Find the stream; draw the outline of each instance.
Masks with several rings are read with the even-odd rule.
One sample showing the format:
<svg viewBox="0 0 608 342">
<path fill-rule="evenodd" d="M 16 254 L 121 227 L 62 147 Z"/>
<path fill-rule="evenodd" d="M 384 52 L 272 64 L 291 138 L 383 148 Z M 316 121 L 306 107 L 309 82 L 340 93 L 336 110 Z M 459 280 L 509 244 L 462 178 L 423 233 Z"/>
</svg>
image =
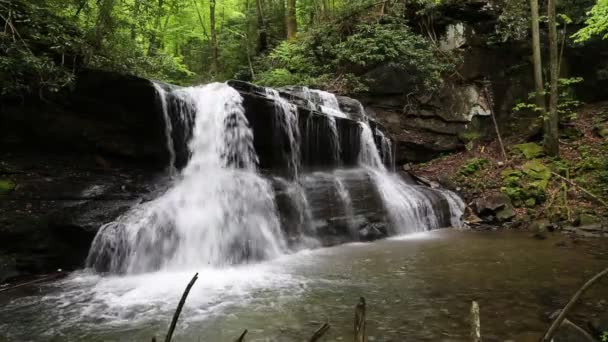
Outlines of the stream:
<svg viewBox="0 0 608 342">
<path fill-rule="evenodd" d="M 0 294 L 0 341 L 149 341 L 152 336 L 163 338 L 183 290 L 194 273 L 199 271 L 199 279 L 190 293 L 176 330 L 174 341 L 232 341 L 248 328 L 247 341 L 306 341 L 322 323 L 329 322 L 331 326 L 323 341 L 351 341 L 354 307 L 360 295 L 367 299 L 367 329 L 370 341 L 467 341 L 469 334 L 469 310 L 472 299 L 478 301 L 481 309 L 481 324 L 484 341 L 533 340 L 548 326 L 548 315 L 566 302 L 584 281 L 607 265 L 606 241 L 594 241 L 601 246 L 588 247 L 588 242 L 576 242 L 557 233 L 544 240 L 533 239 L 526 233 L 502 232 L 465 232 L 448 229 L 391 238 L 371 243 L 353 243 L 334 247 L 302 251 L 265 262 L 230 268 L 201 268 L 184 271 L 151 273 L 123 276 L 101 276 L 83 271 L 74 273 L 64 280 Z M 607 306 L 608 287 L 598 284 L 587 293 L 573 312 L 572 319 L 581 324 Z"/>
</svg>

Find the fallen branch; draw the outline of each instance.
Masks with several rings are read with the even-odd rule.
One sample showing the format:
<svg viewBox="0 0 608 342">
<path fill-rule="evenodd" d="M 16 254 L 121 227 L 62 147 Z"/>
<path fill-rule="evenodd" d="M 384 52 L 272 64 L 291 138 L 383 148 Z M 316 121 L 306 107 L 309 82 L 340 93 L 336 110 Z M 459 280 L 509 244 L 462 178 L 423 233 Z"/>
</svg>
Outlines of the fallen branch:
<svg viewBox="0 0 608 342">
<path fill-rule="evenodd" d="M 579 189 L 587 195 L 601 204 L 606 207 L 608 207 L 608 203 L 604 201 L 596 195 L 595 195 L 586 189 L 570 180 L 552 171 L 552 175 L 556 176 L 563 180 L 567 183 Z"/>
<path fill-rule="evenodd" d="M 564 320 L 566 315 L 572 308 L 584 292 L 593 284 L 604 276 L 608 274 L 608 267 L 606 269 L 597 274 L 592 278 L 585 283 L 574 295 L 567 304 L 560 312 L 557 318 L 553 322 L 542 338 L 540 342 L 547 342 L 551 341 L 553 336 Z"/>
<path fill-rule="evenodd" d="M 28 282 L 22 283 L 8 287 L 4 288 L 0 288 L 0 293 L 16 289 L 22 287 L 35 284 L 53 280 L 65 277 L 69 273 L 65 272 L 60 272 L 47 276 L 34 280 Z"/>
<path fill-rule="evenodd" d="M 248 329 L 244 330 L 242 334 L 240 335 L 238 339 L 235 340 L 235 342 L 243 342 L 246 334 L 248 333 Z"/>
<path fill-rule="evenodd" d="M 481 338 L 480 317 L 480 312 L 478 303 L 476 301 L 472 301 L 471 310 L 471 331 L 470 333 L 472 342 L 481 342 Z"/>
<path fill-rule="evenodd" d="M 191 280 L 187 286 L 181 298 L 176 310 L 174 314 L 167 334 L 164 342 L 170 342 L 177 322 L 188 295 L 192 287 L 198 278 L 198 273 L 196 273 Z"/>
<path fill-rule="evenodd" d="M 316 331 L 310 339 L 309 341 L 311 342 L 315 342 L 317 341 L 329 330 L 330 326 L 328 323 L 325 323 Z"/>
<path fill-rule="evenodd" d="M 365 320 L 366 312 L 366 303 L 364 297 L 360 297 L 359 303 L 357 304 L 355 309 L 354 328 L 354 342 L 366 342 L 366 324 Z"/>
</svg>

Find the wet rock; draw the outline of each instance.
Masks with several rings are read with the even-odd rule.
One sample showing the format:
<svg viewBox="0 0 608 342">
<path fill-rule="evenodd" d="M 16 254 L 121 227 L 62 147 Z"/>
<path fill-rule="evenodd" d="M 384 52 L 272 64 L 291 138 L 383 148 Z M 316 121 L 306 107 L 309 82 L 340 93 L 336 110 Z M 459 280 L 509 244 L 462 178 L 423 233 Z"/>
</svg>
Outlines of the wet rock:
<svg viewBox="0 0 608 342">
<path fill-rule="evenodd" d="M 514 209 L 508 196 L 500 193 L 492 193 L 473 201 L 472 208 L 474 213 L 486 222 L 506 222 L 512 219 L 515 215 Z"/>
<path fill-rule="evenodd" d="M 364 226 L 365 227 L 359 230 L 360 241 L 371 241 L 383 238 L 387 236 L 387 229 L 386 224 L 380 223 L 375 223 Z"/>
</svg>

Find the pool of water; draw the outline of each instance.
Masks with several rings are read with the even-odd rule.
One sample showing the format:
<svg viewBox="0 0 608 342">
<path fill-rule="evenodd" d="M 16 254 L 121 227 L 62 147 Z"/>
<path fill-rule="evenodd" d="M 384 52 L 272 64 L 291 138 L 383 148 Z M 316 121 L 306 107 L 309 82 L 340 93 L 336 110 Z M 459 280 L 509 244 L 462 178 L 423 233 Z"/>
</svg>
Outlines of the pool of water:
<svg viewBox="0 0 608 342">
<path fill-rule="evenodd" d="M 189 279 L 198 271 L 199 277 L 188 298 L 173 341 L 234 341 L 244 329 L 250 330 L 245 341 L 305 341 L 326 321 L 332 326 L 323 341 L 352 341 L 352 325 L 355 305 L 361 295 L 367 299 L 367 328 L 370 341 L 467 341 L 469 334 L 469 313 L 471 301 L 477 300 L 481 309 L 481 324 L 484 341 L 524 340 L 541 332 L 548 326 L 547 315 L 566 302 L 584 281 L 608 265 L 608 241 L 576 242 L 557 233 L 545 240 L 535 240 L 525 233 L 484 233 L 440 230 L 370 243 L 358 243 L 297 253 L 259 264 L 225 269 L 200 269 L 117 277 L 105 277 L 78 271 L 62 281 L 0 294 L 0 341 L 149 341 L 153 335 L 163 339 L 174 310 Z M 571 319 L 581 323 L 608 307 L 608 285 L 604 282 L 591 289 L 574 311 Z"/>
</svg>

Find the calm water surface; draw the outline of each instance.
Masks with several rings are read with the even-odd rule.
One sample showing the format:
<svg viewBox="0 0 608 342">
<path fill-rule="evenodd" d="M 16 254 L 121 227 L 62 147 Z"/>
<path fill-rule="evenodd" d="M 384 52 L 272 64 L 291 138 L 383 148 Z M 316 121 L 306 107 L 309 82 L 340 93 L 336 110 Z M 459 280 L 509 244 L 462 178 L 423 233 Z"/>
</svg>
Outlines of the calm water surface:
<svg viewBox="0 0 608 342">
<path fill-rule="evenodd" d="M 306 341 L 322 323 L 329 322 L 331 327 L 324 341 L 352 341 L 353 308 L 361 295 L 367 299 L 369 341 L 467 341 L 469 332 L 468 315 L 472 299 L 480 303 L 483 341 L 522 341 L 543 331 L 547 325 L 546 315 L 564 304 L 582 282 L 608 265 L 608 241 L 595 241 L 592 246 L 585 242 L 574 243 L 565 236 L 555 235 L 539 242 L 525 233 L 482 233 L 442 230 L 366 244 L 360 243 L 297 253 L 264 263 L 222 270 L 206 269 L 123 277 L 102 277 L 80 271 L 59 282 L 0 295 L 0 341 L 149 341 L 152 336 L 163 337 L 182 291 L 194 272 L 200 274 L 183 311 L 174 341 L 232 341 L 248 328 L 247 341 Z M 604 282 L 591 289 L 574 312 L 573 320 L 583 323 L 589 317 L 608 308 L 608 286 Z"/>
</svg>

